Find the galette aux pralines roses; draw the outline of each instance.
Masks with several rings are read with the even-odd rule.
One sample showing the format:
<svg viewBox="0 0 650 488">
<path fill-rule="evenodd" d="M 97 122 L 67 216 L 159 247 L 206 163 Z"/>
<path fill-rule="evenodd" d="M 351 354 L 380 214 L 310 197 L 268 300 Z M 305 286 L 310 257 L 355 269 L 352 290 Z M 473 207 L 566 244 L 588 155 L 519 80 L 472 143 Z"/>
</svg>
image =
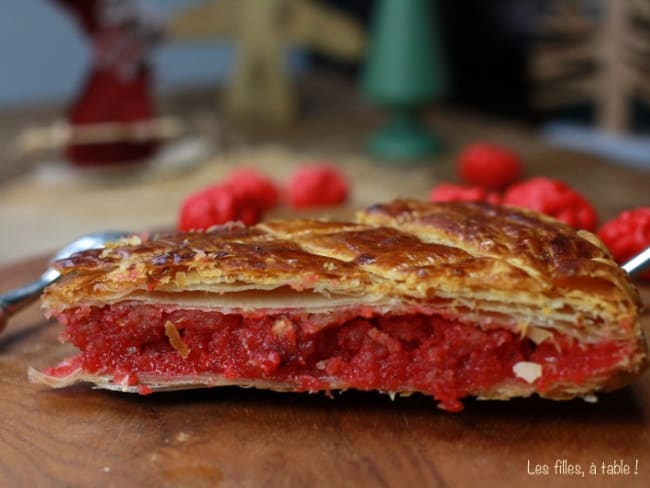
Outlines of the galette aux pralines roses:
<svg viewBox="0 0 650 488">
<path fill-rule="evenodd" d="M 126 238 L 101 250 L 85 251 L 57 263 L 64 277 L 45 291 L 42 300 L 47 316 L 56 318 L 64 327 L 62 338 L 78 347 L 80 353 L 45 371 L 30 370 L 30 379 L 58 388 L 83 380 L 99 387 L 146 394 L 154 391 L 231 385 L 300 392 L 359 389 L 406 395 L 417 392 L 433 396 L 443 410 L 462 410 L 461 398 L 505 399 L 535 395 L 550 399 L 593 398 L 594 393 L 621 387 L 640 374 L 646 364 L 646 347 L 639 321 L 640 297 L 628 277 L 593 234 L 574 229 L 533 211 L 471 203 L 429 203 L 412 200 L 398 200 L 369 207 L 350 222 L 303 220 L 268 221 L 254 226 L 228 225 L 206 231 Z"/>
</svg>

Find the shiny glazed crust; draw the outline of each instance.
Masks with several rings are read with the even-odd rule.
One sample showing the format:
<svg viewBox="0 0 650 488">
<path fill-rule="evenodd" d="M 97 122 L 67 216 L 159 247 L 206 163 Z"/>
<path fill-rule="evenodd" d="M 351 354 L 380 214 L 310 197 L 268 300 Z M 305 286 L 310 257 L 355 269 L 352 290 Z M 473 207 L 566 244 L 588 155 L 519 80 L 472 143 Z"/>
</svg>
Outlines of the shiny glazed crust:
<svg viewBox="0 0 650 488">
<path fill-rule="evenodd" d="M 57 264 L 64 277 L 44 292 L 43 303 L 49 316 L 74 305 L 114 303 L 129 300 L 238 312 L 259 309 L 299 308 L 316 313 L 352 306 L 367 305 L 390 311 L 422 309 L 486 327 L 496 324 L 529 336 L 542 330 L 558 331 L 582 341 L 629 340 L 635 351 L 615 377 L 597 379 L 594 383 L 575 388 L 570 385 L 546 396 L 560 398 L 618 386 L 639 373 L 645 364 L 645 343 L 639 323 L 640 299 L 627 274 L 619 268 L 594 234 L 576 230 L 533 211 L 471 203 L 430 203 L 413 200 L 399 200 L 384 204 L 378 204 L 358 213 L 354 222 L 332 222 L 312 220 L 270 221 L 251 227 L 227 225 L 204 232 L 126 238 L 102 250 L 83 252 Z M 530 394 L 517 388 L 484 393 L 487 398 L 502 398 Z"/>
</svg>

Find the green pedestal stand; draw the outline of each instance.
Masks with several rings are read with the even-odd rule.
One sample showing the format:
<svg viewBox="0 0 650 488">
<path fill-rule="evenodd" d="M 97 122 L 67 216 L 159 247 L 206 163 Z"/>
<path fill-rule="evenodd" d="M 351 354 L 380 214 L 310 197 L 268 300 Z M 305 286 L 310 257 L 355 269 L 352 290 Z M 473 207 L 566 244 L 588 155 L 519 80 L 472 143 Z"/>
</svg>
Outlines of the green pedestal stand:
<svg viewBox="0 0 650 488">
<path fill-rule="evenodd" d="M 440 140 L 424 127 L 419 120 L 418 110 L 408 110 L 403 109 L 392 111 L 389 122 L 369 138 L 368 149 L 371 154 L 386 161 L 415 161 L 424 157 L 434 154 L 440 150 L 441 146 Z"/>
<path fill-rule="evenodd" d="M 443 93 L 445 86 L 444 70 L 436 35 L 436 23 L 432 9 L 432 0 L 379 0 L 373 17 L 371 41 L 362 79 L 362 89 L 369 98 L 388 111 L 390 119 L 386 126 L 371 136 L 367 147 L 373 155 L 384 160 L 399 162 L 410 162 L 433 154 L 439 150 L 441 145 L 438 139 L 426 130 L 420 122 L 419 115 L 423 106 Z"/>
</svg>

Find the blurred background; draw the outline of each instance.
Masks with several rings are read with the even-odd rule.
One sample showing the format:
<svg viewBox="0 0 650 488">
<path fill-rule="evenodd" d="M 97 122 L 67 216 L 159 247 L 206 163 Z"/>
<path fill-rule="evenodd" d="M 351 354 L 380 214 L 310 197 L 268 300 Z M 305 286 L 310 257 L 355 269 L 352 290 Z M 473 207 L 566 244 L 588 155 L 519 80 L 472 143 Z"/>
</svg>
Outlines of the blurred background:
<svg viewBox="0 0 650 488">
<path fill-rule="evenodd" d="M 536 19 L 545 0 L 444 0 L 439 2 L 440 30 L 452 82 L 445 100 L 451 103 L 532 120 L 533 114 L 529 105 L 526 58 Z M 4 62 L 0 81 L 0 108 L 7 110 L 46 103 L 61 103 L 71 100 L 83 81 L 91 52 L 80 31 L 56 2 L 44 0 L 5 0 L 4 7 L 9 14 L 0 17 L 0 58 Z M 156 90 L 162 94 L 213 87 L 226 81 L 233 66 L 233 45 L 227 38 L 220 41 L 200 40 L 189 43 L 164 43 L 153 55 L 156 71 Z M 359 62 L 341 61 L 307 48 L 295 48 L 288 55 L 292 71 L 304 76 L 315 70 L 324 70 L 354 81 L 358 72 Z M 314 0 L 344 12 L 367 28 L 374 0 Z M 164 16 L 169 16 L 187 6 L 199 4 L 201 0 L 148 0 Z"/>
<path fill-rule="evenodd" d="M 0 264 L 45 252 L 80 233 L 100 228 L 167 229 L 178 226 L 186 196 L 220 182 L 242 167 L 253 168 L 275 182 L 283 202 L 265 217 L 323 214 L 346 217 L 357 207 L 398 196 L 428 197 L 434 186 L 445 181 L 462 183 L 458 170 L 459 153 L 469 144 L 488 141 L 513 152 L 523 166 L 523 176 L 542 175 L 572 184 L 597 208 L 602 222 L 628 207 L 646 205 L 650 156 L 647 104 L 650 98 L 650 3 L 643 0 L 405 0 L 202 0 L 4 0 L 0 31 L 0 224 L 6 230 L 0 244 Z M 338 170 L 349 188 L 345 201 L 304 209 L 291 204 L 291 181 L 301 167 L 322 164 Z"/>
</svg>

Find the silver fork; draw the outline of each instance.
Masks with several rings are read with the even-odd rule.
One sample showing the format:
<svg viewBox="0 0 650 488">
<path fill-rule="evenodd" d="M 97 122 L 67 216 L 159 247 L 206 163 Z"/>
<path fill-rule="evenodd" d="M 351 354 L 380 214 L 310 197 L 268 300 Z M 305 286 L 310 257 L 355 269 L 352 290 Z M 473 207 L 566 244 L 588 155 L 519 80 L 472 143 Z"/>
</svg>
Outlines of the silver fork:
<svg viewBox="0 0 650 488">
<path fill-rule="evenodd" d="M 645 249 L 645 250 L 638 254 L 622 265 L 622 267 L 632 278 L 637 276 L 649 268 L 650 268 L 650 246 Z"/>
<path fill-rule="evenodd" d="M 85 250 L 103 248 L 106 243 L 115 241 L 121 238 L 131 234 L 131 233 L 120 231 L 103 231 L 85 235 L 73 241 L 62 248 L 52 257 L 46 270 L 37 280 L 15 289 L 8 291 L 0 296 L 0 332 L 4 329 L 9 318 L 16 313 L 31 303 L 40 295 L 44 288 L 58 279 L 61 273 L 53 267 L 55 261 L 66 258 L 75 253 Z"/>
</svg>

